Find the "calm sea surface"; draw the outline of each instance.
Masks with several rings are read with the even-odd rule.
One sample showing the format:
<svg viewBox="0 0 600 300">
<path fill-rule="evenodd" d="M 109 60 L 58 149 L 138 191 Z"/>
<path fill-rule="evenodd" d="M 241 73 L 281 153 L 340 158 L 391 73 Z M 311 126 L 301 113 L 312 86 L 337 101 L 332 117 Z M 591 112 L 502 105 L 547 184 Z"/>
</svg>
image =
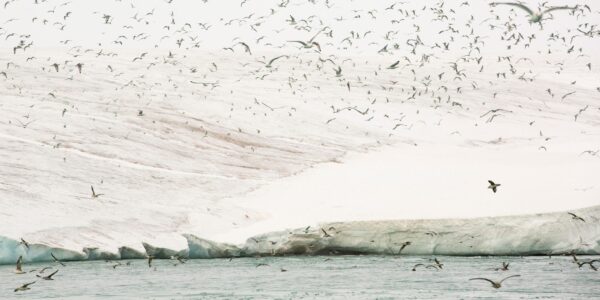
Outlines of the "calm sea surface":
<svg viewBox="0 0 600 300">
<path fill-rule="evenodd" d="M 37 271 L 19 275 L 13 273 L 14 266 L 0 266 L 0 299 L 140 299 L 333 299 L 600 299 L 600 271 L 594 271 L 586 265 L 580 268 L 568 257 L 437 257 L 443 265 L 442 270 L 419 268 L 412 272 L 413 266 L 418 263 L 431 264 L 430 257 L 411 257 L 342 256 L 338 257 L 284 257 L 196 260 L 177 265 L 175 260 L 154 260 L 152 269 L 143 260 L 131 260 L 129 265 L 111 267 L 117 262 L 67 262 L 65 268 L 56 264 L 24 264 L 24 271 L 38 270 L 48 265 L 59 271 L 51 282 L 36 277 Z M 505 280 L 501 289 L 495 289 L 486 281 L 468 281 L 474 277 L 485 277 L 496 280 L 515 274 L 522 276 Z M 15 288 L 25 283 L 38 280 L 29 291 L 13 292 Z M 497 271 L 503 262 L 510 262 L 509 271 Z M 599 258 L 581 256 L 580 260 Z M 49 274 L 51 270 L 46 270 L 43 274 Z"/>
</svg>

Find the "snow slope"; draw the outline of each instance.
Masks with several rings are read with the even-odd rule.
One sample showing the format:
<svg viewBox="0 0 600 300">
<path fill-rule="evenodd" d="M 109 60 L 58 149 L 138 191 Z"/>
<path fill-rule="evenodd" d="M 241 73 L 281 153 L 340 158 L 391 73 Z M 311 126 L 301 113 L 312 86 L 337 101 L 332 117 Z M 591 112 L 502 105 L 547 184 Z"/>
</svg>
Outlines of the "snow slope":
<svg viewBox="0 0 600 300">
<path fill-rule="evenodd" d="M 600 107 L 599 34 L 587 24 L 596 24 L 599 12 L 592 1 L 582 1 L 592 8 L 556 14 L 543 27 L 528 24 L 524 16 L 507 8 L 491 8 L 485 3 L 471 3 L 467 10 L 459 1 L 405 3 L 386 10 L 394 2 L 373 4 L 358 2 L 292 1 L 286 6 L 269 0 L 239 4 L 191 1 L 157 1 L 107 2 L 91 8 L 85 1 L 64 2 L 48 0 L 35 5 L 26 1 L 12 1 L 1 12 L 0 96 L 0 263 L 12 263 L 23 248 L 16 242 L 22 237 L 34 246 L 26 260 L 46 259 L 49 251 L 68 259 L 92 257 L 142 257 L 147 253 L 193 251 L 188 242 L 192 234 L 219 253 L 198 256 L 225 256 L 222 243 L 242 244 L 249 236 L 328 222 L 404 219 L 469 218 L 564 211 L 599 205 L 600 153 Z M 597 218 L 584 224 L 569 223 L 562 233 L 548 238 L 546 249 L 526 245 L 516 250 L 540 252 L 573 246 L 575 228 L 582 228 L 587 238 L 597 239 Z M 311 39 L 321 28 L 328 28 L 316 38 L 323 51 L 300 48 L 286 41 Z M 488 178 L 503 184 L 496 195 L 486 188 Z M 434 231 L 448 222 L 459 235 L 459 220 L 431 224 Z M 286 54 L 267 68 L 263 62 Z M 252 50 L 248 54 L 238 41 L 245 41 Z M 103 196 L 92 198 L 90 186 Z M 397 70 L 387 67 L 400 60 Z M 110 14 L 108 25 L 101 17 Z M 387 44 L 388 52 L 377 52 Z M 335 66 L 343 68 L 336 77 Z"/>
</svg>

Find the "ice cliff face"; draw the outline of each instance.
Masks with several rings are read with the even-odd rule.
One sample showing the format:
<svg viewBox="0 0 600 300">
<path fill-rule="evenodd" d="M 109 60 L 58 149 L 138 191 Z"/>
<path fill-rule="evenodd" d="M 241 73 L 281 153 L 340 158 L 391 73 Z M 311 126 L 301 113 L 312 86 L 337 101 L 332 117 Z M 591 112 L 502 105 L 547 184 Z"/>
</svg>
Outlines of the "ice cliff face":
<svg viewBox="0 0 600 300">
<path fill-rule="evenodd" d="M 265 256 L 371 254 L 386 255 L 448 255 L 469 256 L 492 255 L 558 255 L 571 253 L 595 255 L 600 255 L 600 206 L 578 210 L 572 212 L 586 221 L 576 220 L 566 212 L 520 216 L 465 219 L 414 220 L 392 221 L 372 221 L 327 223 L 287 231 L 267 233 L 249 238 L 244 245 L 233 245 L 215 242 L 197 237 L 191 234 L 184 234 L 188 244 L 187 249 L 180 250 L 160 248 L 144 243 L 145 253 L 138 252 L 124 247 L 120 248 L 118 253 L 100 252 L 95 249 L 83 249 L 83 253 L 33 244 L 28 248 L 11 239 L 0 238 L 0 263 L 7 264 L 14 263 L 19 256 L 23 256 L 24 261 L 31 262 L 52 261 L 51 253 L 63 260 L 95 260 L 142 259 L 148 256 L 165 259 L 177 256 L 199 259 Z"/>
<path fill-rule="evenodd" d="M 485 255 L 539 255 L 562 254 L 572 251 L 581 254 L 600 254 L 600 206 L 576 211 L 584 217 L 585 222 L 573 219 L 568 213 L 557 213 L 507 217 L 497 217 L 466 219 L 458 219 L 346 222 L 321 224 L 318 228 L 298 229 L 287 232 L 271 233 L 254 237 L 248 240 L 242 249 L 249 255 L 338 254 L 435 255 L 460 255 L 464 256 Z"/>
</svg>

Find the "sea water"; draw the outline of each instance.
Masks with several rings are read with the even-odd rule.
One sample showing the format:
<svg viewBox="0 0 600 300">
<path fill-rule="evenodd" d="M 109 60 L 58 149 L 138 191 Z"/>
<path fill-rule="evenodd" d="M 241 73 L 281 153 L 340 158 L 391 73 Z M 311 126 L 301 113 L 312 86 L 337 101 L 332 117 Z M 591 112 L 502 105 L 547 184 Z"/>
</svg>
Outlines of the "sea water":
<svg viewBox="0 0 600 300">
<path fill-rule="evenodd" d="M 443 265 L 441 269 L 418 267 L 416 271 L 412 271 L 414 264 L 433 264 L 432 257 L 405 256 L 399 257 L 377 256 L 304 256 L 300 257 L 270 257 L 227 259 L 190 260 L 183 264 L 175 260 L 154 260 L 151 268 L 145 260 L 119 261 L 122 265 L 112 268 L 118 262 L 102 261 L 66 262 L 64 267 L 54 263 L 24 265 L 23 270 L 29 273 L 18 275 L 13 273 L 14 266 L 0 266 L 0 299 L 161 299 L 600 299 L 600 272 L 592 270 L 587 264 L 580 269 L 570 256 L 550 257 L 545 256 L 529 257 L 436 257 Z M 475 277 L 485 277 L 496 281 L 515 273 L 522 276 L 506 280 L 500 289 L 495 289 L 488 282 L 468 280 Z M 52 282 L 35 277 L 37 272 L 47 265 L 54 269 L 44 271 L 44 276 L 59 268 Z M 28 291 L 16 292 L 12 291 L 24 283 L 38 280 Z M 495 270 L 501 267 L 502 262 L 510 263 L 508 271 Z M 578 260 L 588 260 L 599 257 L 582 257 Z"/>
</svg>

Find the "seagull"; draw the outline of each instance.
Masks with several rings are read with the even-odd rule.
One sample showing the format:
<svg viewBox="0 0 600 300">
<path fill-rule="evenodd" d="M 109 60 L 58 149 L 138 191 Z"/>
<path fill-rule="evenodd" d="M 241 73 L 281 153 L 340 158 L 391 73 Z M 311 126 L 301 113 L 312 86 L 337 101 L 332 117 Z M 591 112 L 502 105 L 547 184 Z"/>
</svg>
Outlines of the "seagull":
<svg viewBox="0 0 600 300">
<path fill-rule="evenodd" d="M 498 187 L 502 185 L 501 184 L 497 184 L 492 181 L 493 180 L 488 180 L 489 184 L 488 189 L 491 189 L 495 194 L 496 192 Z"/>
<path fill-rule="evenodd" d="M 468 280 L 482 280 L 487 281 L 491 283 L 493 287 L 497 289 L 501 287 L 502 282 L 503 282 L 508 279 L 514 277 L 520 277 L 520 275 L 511 275 L 497 282 L 486 278 L 472 278 Z"/>
<path fill-rule="evenodd" d="M 263 266 L 271 266 L 268 264 L 264 263 L 260 263 L 256 265 L 256 268 Z"/>
<path fill-rule="evenodd" d="M 571 215 L 573 220 L 579 220 L 583 222 L 584 222 L 586 221 L 582 218 L 573 213 L 569 212 L 567 213 L 570 215 Z"/>
<path fill-rule="evenodd" d="M 427 265 L 420 263 L 418 264 L 417 264 L 413 266 L 412 271 L 416 271 L 417 267 L 422 266 L 423 266 L 428 269 L 431 268 L 432 268 L 436 270 L 440 270 L 434 265 Z"/>
<path fill-rule="evenodd" d="M 584 262 L 574 262 L 577 264 L 580 269 L 583 265 L 588 264 L 592 270 L 596 271 L 599 269 L 592 264 L 595 262 L 600 262 L 600 260 L 596 260 L 598 259 Z"/>
<path fill-rule="evenodd" d="M 444 264 L 443 264 L 436 258 L 434 258 L 435 266 L 439 268 L 440 269 L 442 269 Z"/>
<path fill-rule="evenodd" d="M 105 194 L 96 194 L 93 186 L 91 186 L 92 196 L 92 198 L 96 198 L 103 195 Z"/>
<path fill-rule="evenodd" d="M 342 70 L 340 66 L 339 65 L 337 69 L 334 68 L 333 70 L 335 71 L 336 75 L 336 77 L 341 77 L 342 75 Z"/>
<path fill-rule="evenodd" d="M 266 62 L 265 67 L 270 68 L 272 67 L 272 63 L 273 63 L 280 58 L 284 57 L 286 58 L 290 58 L 286 55 L 280 55 L 282 56 L 278 56 L 272 59 L 267 63 Z"/>
<path fill-rule="evenodd" d="M 402 243 L 400 248 L 398 252 L 398 255 L 400 255 L 400 254 L 404 249 L 405 248 L 413 243 L 409 241 L 406 242 Z"/>
<path fill-rule="evenodd" d="M 19 256 L 19 257 L 16 263 L 16 268 L 14 272 L 16 273 L 14 274 L 23 274 L 26 272 L 22 271 L 22 256 Z"/>
<path fill-rule="evenodd" d="M 77 68 L 79 73 L 81 74 L 83 65 L 82 63 L 80 63 L 76 64 L 76 66 Z"/>
<path fill-rule="evenodd" d="M 509 269 L 509 263 L 503 262 L 502 263 L 502 267 L 494 269 L 497 271 L 508 271 Z"/>
<path fill-rule="evenodd" d="M 401 61 L 397 61 L 391 65 L 386 68 L 388 69 L 396 69 L 400 62 Z"/>
<path fill-rule="evenodd" d="M 23 244 L 28 250 L 29 248 L 30 247 L 28 242 L 27 242 L 22 238 L 21 237 L 21 242 L 18 244 Z"/>
<path fill-rule="evenodd" d="M 152 266 L 152 261 L 154 258 L 154 256 L 150 255 L 146 258 L 148 259 L 148 265 L 150 269 Z"/>
<path fill-rule="evenodd" d="M 314 35 L 311 39 L 306 42 L 297 40 L 293 41 L 289 41 L 287 42 L 296 43 L 300 43 L 303 47 L 304 48 L 309 49 L 313 47 L 314 46 L 316 46 L 319 52 L 321 52 L 321 48 L 319 44 L 316 42 L 314 42 L 314 40 L 321 32 L 325 30 L 325 28 L 323 28 Z"/>
<path fill-rule="evenodd" d="M 171 256 L 170 259 L 179 261 L 182 264 L 186 263 L 187 261 L 182 257 L 178 255 L 174 255 L 176 256 Z"/>
<path fill-rule="evenodd" d="M 551 7 L 543 11 L 534 12 L 528 7 L 521 3 L 507 2 L 493 2 L 489 4 L 493 7 L 500 5 L 507 5 L 514 6 L 520 8 L 524 10 L 528 13 L 530 18 L 529 21 L 532 23 L 538 23 L 542 21 L 544 14 L 557 10 L 573 10 L 577 8 L 577 6 L 574 7 L 562 6 Z"/>
<path fill-rule="evenodd" d="M 52 273 L 46 276 L 36 275 L 38 278 L 41 278 L 45 280 L 55 280 L 51 277 L 53 276 L 60 270 L 57 270 Z"/>
<path fill-rule="evenodd" d="M 60 265 L 64 267 L 65 265 L 66 267 L 66 265 L 55 257 L 53 253 L 51 253 L 51 257 L 53 258 L 54 262 L 56 262 L 60 264 Z"/>
<path fill-rule="evenodd" d="M 16 292 L 30 290 L 29 286 L 35 283 L 37 281 L 35 281 L 28 283 L 24 284 L 21 286 L 15 289 L 14 292 Z"/>
</svg>

